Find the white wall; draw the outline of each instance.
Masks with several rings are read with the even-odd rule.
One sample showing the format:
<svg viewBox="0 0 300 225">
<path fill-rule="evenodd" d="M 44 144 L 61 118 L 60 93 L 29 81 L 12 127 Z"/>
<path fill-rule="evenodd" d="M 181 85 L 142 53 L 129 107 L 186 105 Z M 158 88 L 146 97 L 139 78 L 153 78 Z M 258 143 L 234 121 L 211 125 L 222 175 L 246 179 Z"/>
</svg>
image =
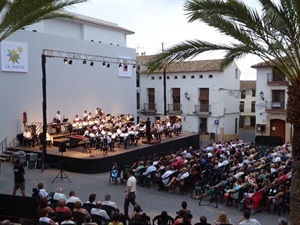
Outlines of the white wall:
<svg viewBox="0 0 300 225">
<path fill-rule="evenodd" d="M 118 77 L 118 65 L 113 65 L 109 68 L 104 68 L 99 63 L 95 63 L 93 67 L 82 65 L 82 61 L 74 61 L 71 66 L 63 63 L 63 59 L 53 58 L 47 58 L 46 68 L 47 76 L 47 102 L 48 100 L 47 117 L 49 123 L 53 118 L 57 110 L 60 110 L 62 115 L 72 120 L 77 113 L 81 117 L 84 109 L 94 113 L 95 108 L 99 106 L 104 110 L 114 114 L 123 113 L 130 113 L 136 116 L 136 96 L 135 87 L 136 81 L 135 70 L 132 70 L 132 78 L 122 78 Z M 119 57 L 119 55 L 128 56 L 135 60 L 135 49 L 89 42 L 27 31 L 19 31 L 7 39 L 7 41 L 19 42 L 28 44 L 28 64 L 29 69 L 28 73 L 0 72 L 0 142 L 7 136 L 9 141 L 13 139 L 17 134 L 23 131 L 22 118 L 23 111 L 27 112 L 29 124 L 33 122 L 42 122 L 42 84 L 41 53 L 44 48 L 57 50 L 68 51 L 90 54 L 114 57 Z"/>
</svg>

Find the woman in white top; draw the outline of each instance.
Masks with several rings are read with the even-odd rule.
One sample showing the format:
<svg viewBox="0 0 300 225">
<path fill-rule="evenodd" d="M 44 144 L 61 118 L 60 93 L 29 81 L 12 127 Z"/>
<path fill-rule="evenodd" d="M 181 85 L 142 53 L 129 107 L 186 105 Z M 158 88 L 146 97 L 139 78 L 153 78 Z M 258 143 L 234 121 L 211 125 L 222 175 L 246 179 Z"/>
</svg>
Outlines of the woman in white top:
<svg viewBox="0 0 300 225">
<path fill-rule="evenodd" d="M 57 225 L 52 219 L 48 218 L 48 210 L 44 208 L 44 210 L 43 208 L 40 212 L 41 217 L 39 218 L 39 222 L 42 222 L 47 223 L 51 225 Z"/>
</svg>

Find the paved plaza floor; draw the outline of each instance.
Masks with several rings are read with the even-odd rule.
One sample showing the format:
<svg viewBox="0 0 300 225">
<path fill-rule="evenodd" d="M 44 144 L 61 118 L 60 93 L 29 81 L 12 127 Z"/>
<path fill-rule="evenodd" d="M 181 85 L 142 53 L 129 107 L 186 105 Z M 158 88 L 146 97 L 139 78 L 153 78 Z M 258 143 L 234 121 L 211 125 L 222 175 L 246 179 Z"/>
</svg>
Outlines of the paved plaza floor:
<svg viewBox="0 0 300 225">
<path fill-rule="evenodd" d="M 26 178 L 26 192 L 27 196 L 31 196 L 32 192 L 32 188 L 36 186 L 39 182 L 43 183 L 45 188 L 48 192 L 55 191 L 57 187 L 62 187 L 64 192 L 68 198 L 69 191 L 74 190 L 78 196 L 84 202 L 88 200 L 88 196 L 92 193 L 97 194 L 97 200 L 103 201 L 105 193 L 109 192 L 112 196 L 112 201 L 115 201 L 121 212 L 123 212 L 124 192 L 126 185 L 121 183 L 117 185 L 108 183 L 109 177 L 109 173 L 93 174 L 80 174 L 64 171 L 70 180 L 71 184 L 67 179 L 56 179 L 51 185 L 51 183 L 60 171 L 52 169 L 47 169 L 42 172 L 40 169 L 26 169 L 25 180 Z M 210 206 L 199 206 L 197 201 L 191 198 L 191 194 L 189 193 L 182 196 L 178 191 L 174 194 L 163 191 L 158 191 L 156 187 L 151 186 L 150 188 L 137 186 L 137 203 L 141 205 L 142 209 L 153 219 L 154 216 L 160 214 L 162 210 L 166 210 L 173 218 L 179 209 L 183 200 L 187 201 L 188 207 L 191 211 L 193 215 L 193 224 L 199 221 L 199 216 L 204 215 L 208 218 L 208 222 L 213 222 L 217 217 L 220 211 L 225 211 L 229 216 L 233 223 L 236 225 L 242 217 L 242 212 L 238 211 L 233 205 L 228 207 L 224 204 L 220 203 L 218 209 Z M 1 163 L 0 180 L 0 193 L 5 194 L 11 194 L 13 187 L 13 165 L 10 163 Z M 280 217 L 290 218 L 288 214 L 280 216 L 275 212 L 272 211 L 269 215 L 267 212 L 258 213 L 252 216 L 252 218 L 256 218 L 262 225 L 277 225 L 277 219 Z M 209 199 L 208 197 L 202 202 L 207 203 Z M 129 212 L 131 212 L 133 208 L 130 204 Z M 16 193 L 20 196 L 20 190 Z"/>
</svg>

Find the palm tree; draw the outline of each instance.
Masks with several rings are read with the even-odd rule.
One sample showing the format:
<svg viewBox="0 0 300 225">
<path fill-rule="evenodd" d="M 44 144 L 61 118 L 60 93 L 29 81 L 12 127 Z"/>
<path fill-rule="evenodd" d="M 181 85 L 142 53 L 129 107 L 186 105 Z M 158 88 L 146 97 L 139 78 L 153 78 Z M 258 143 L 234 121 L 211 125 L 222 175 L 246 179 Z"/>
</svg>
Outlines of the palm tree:
<svg viewBox="0 0 300 225">
<path fill-rule="evenodd" d="M 221 33 L 232 38 L 232 42 L 228 44 L 221 43 L 216 44 L 200 40 L 187 40 L 157 55 L 146 64 L 146 72 L 149 74 L 164 68 L 170 63 L 176 61 L 182 61 L 186 59 L 190 59 L 201 53 L 209 51 L 221 51 L 225 54 L 221 66 L 224 68 L 231 64 L 234 60 L 242 57 L 248 54 L 252 54 L 258 56 L 268 65 L 272 67 L 277 67 L 289 81 L 288 90 L 287 121 L 293 125 L 292 150 L 293 177 L 291 187 L 291 216 L 292 224 L 297 224 L 300 220 L 300 159 L 300 70 L 300 0 L 278 0 L 276 4 L 274 0 L 257 0 L 260 9 L 248 6 L 241 0 L 189 0 L 184 4 L 184 9 L 188 18 L 188 22 L 201 21 L 212 27 Z"/>
<path fill-rule="evenodd" d="M 1 14 L 0 23 L 0 42 L 18 30 L 24 27 L 38 22 L 42 20 L 63 17 L 71 18 L 72 17 L 60 9 L 80 3 L 87 1 L 85 0 L 0 0 L 0 10 Z"/>
</svg>

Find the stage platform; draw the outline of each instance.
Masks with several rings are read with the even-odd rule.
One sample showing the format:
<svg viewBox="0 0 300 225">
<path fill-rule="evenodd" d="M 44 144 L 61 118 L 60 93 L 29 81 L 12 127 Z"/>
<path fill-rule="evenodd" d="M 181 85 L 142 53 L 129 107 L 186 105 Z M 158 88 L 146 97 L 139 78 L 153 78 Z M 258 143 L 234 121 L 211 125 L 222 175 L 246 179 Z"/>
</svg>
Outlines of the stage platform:
<svg viewBox="0 0 300 225">
<path fill-rule="evenodd" d="M 91 149 L 91 152 L 83 152 L 84 147 L 68 148 L 65 153 L 60 153 L 58 146 L 47 147 L 47 153 L 45 159 L 45 164 L 49 165 L 50 167 L 57 166 L 61 157 L 62 161 L 62 169 L 68 171 L 80 173 L 100 173 L 110 171 L 114 162 L 116 162 L 119 166 L 132 164 L 138 156 L 139 159 L 142 156 L 146 157 L 155 153 L 161 154 L 159 153 L 174 150 L 178 150 L 185 147 L 191 146 L 195 149 L 199 149 L 199 134 L 195 133 L 183 132 L 177 136 L 162 138 L 161 143 L 153 141 L 153 143 L 147 144 L 141 140 L 139 142 L 137 146 L 131 145 L 126 149 L 118 147 L 116 143 L 115 147 L 115 151 L 108 151 L 106 156 L 103 151 Z M 40 158 L 42 153 L 38 146 L 29 148 L 23 147 L 14 147 L 9 150 L 16 151 L 21 150 L 27 153 L 38 153 Z"/>
</svg>

